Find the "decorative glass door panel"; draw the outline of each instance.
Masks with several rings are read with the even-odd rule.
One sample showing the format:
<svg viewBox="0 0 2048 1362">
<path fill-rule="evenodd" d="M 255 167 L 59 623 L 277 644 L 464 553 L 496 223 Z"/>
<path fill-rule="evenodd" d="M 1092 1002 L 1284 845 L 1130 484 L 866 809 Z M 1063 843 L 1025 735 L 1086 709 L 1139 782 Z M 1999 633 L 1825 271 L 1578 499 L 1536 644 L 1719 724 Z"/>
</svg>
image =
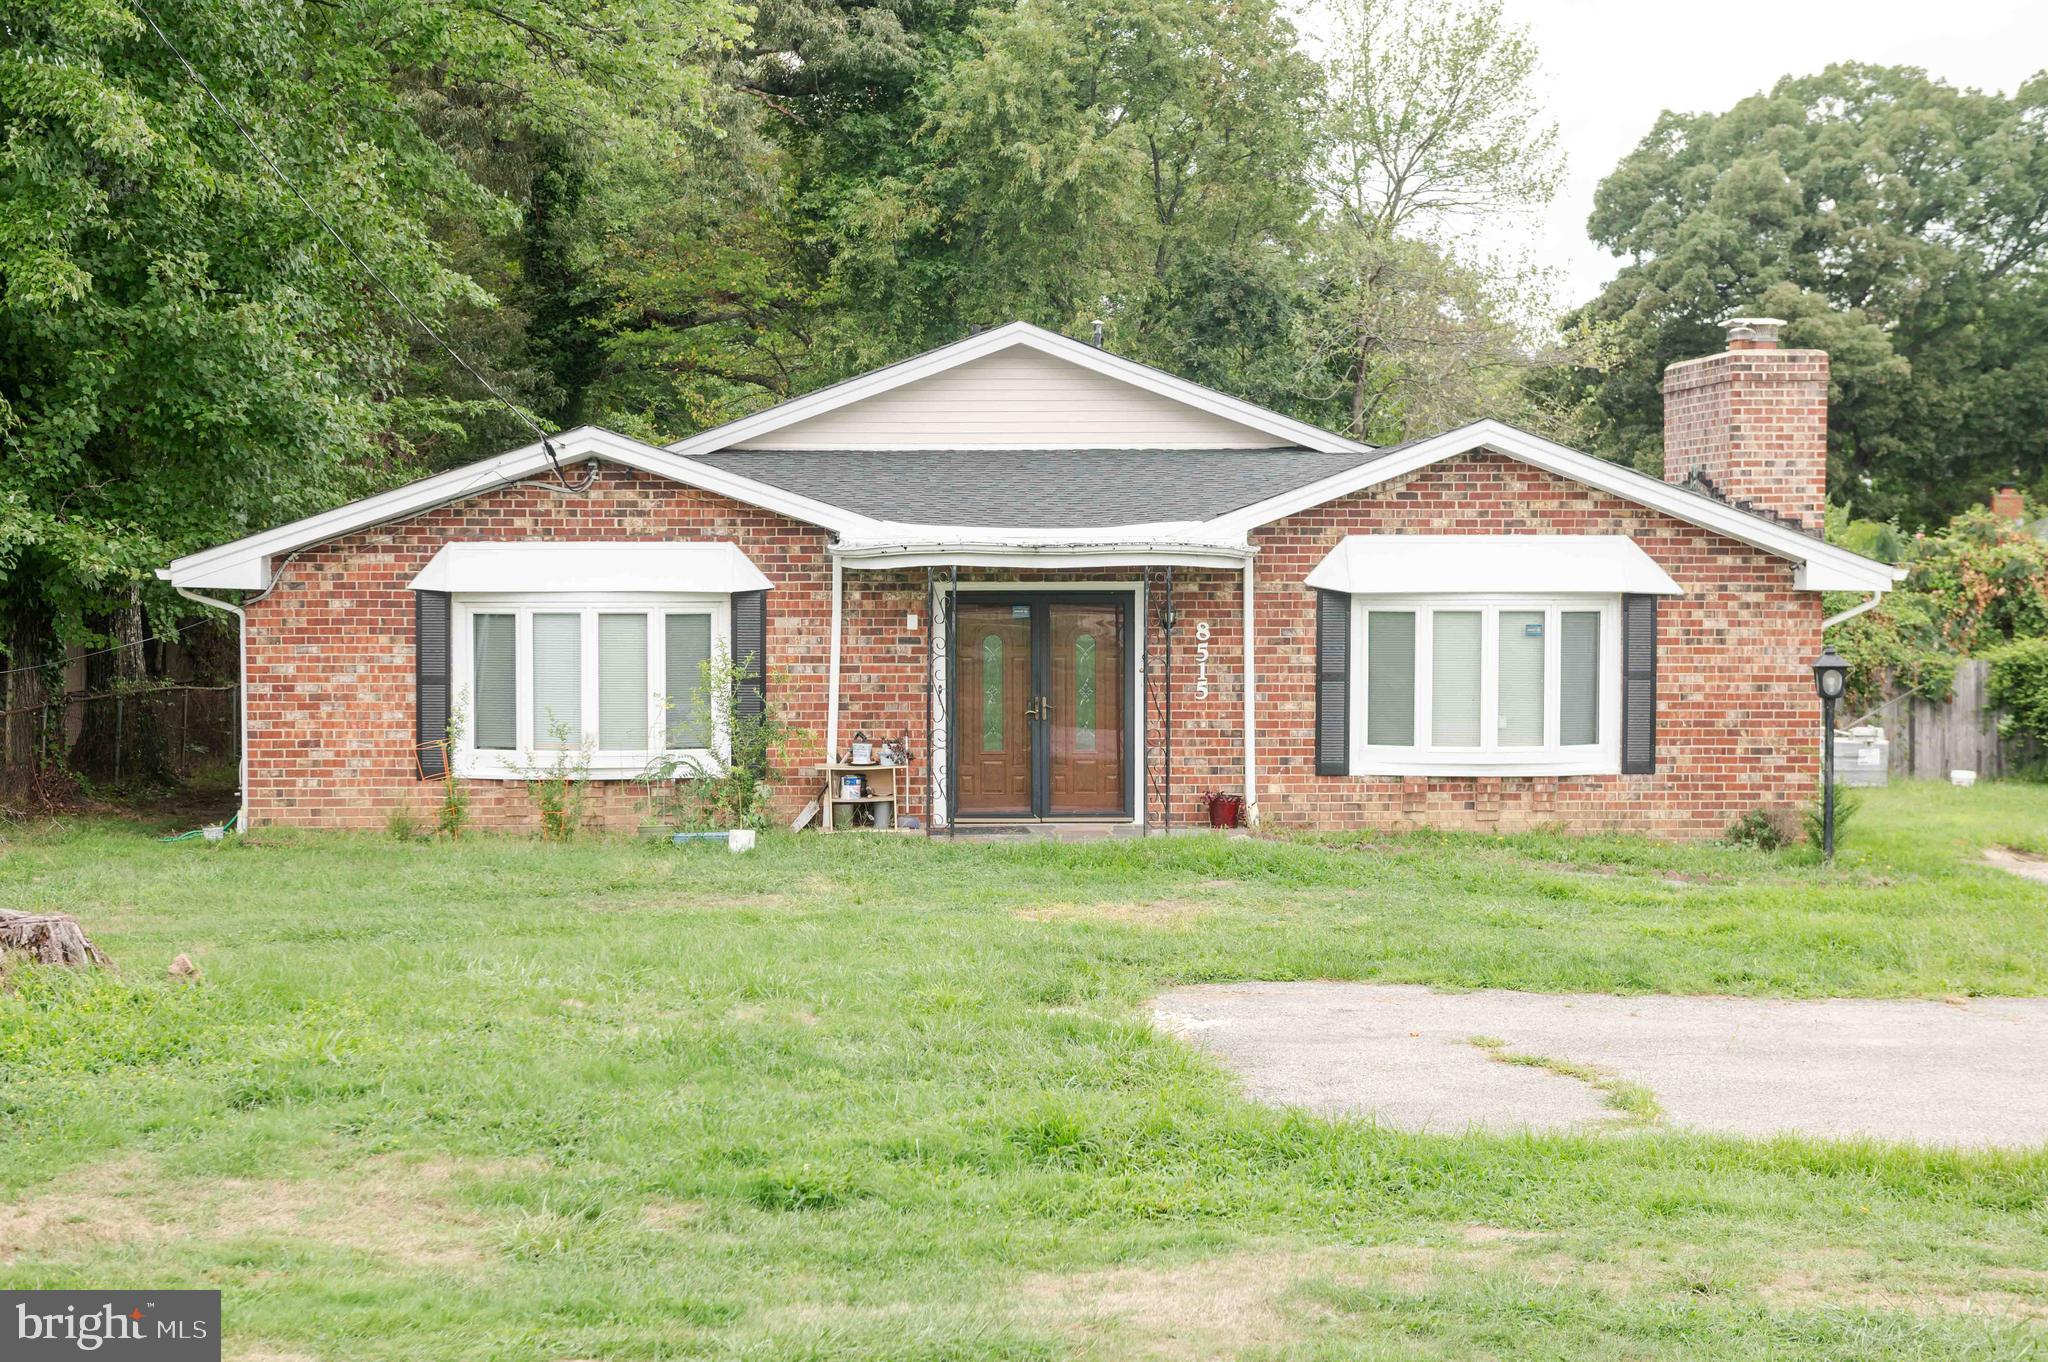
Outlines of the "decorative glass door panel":
<svg viewBox="0 0 2048 1362">
<path fill-rule="evenodd" d="M 1030 608 L 964 599 L 959 609 L 957 631 L 959 695 L 955 698 L 955 769 L 959 811 L 964 816 L 1029 816 L 1032 811 L 1032 749 L 1027 710 L 1031 702 L 1032 620 Z"/>
<path fill-rule="evenodd" d="M 1054 817 L 1114 816 L 1126 811 L 1124 716 L 1125 688 L 1123 603 L 1070 604 L 1049 603 L 1051 761 L 1048 815 Z"/>
</svg>

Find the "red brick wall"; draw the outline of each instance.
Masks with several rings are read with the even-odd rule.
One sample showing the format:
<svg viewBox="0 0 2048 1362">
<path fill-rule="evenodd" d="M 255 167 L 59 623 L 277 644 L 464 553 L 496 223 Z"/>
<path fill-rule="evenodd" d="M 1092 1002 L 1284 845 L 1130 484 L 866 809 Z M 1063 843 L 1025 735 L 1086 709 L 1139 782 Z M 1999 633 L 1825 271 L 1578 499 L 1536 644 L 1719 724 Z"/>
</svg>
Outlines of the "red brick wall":
<svg viewBox="0 0 2048 1362">
<path fill-rule="evenodd" d="M 1499 456 L 1473 454 L 1258 530 L 1259 788 L 1263 816 L 1276 826 L 1373 827 L 1422 824 L 1505 829 L 1550 823 L 1691 838 L 1717 835 L 1745 809 L 1806 801 L 1817 774 L 1817 712 L 1807 668 L 1819 634 L 1820 598 L 1791 590 L 1789 563 Z M 1312 758 L 1314 598 L 1303 579 L 1345 533 L 1605 533 L 1630 535 L 1688 590 L 1660 610 L 1659 771 L 1654 775 L 1515 778 L 1316 777 Z M 768 605 L 771 683 L 810 742 L 782 763 L 780 805 L 791 813 L 812 795 L 825 726 L 830 564 L 823 531 L 710 494 L 607 465 L 589 496 L 568 499 L 526 483 L 303 551 L 279 568 L 277 588 L 249 609 L 251 811 L 254 824 L 380 828 L 396 808 L 430 818 L 439 787 L 415 779 L 411 577 L 449 540 L 733 540 L 777 583 Z M 1179 619 L 1169 677 L 1161 622 L 1164 570 L 1110 569 L 1087 573 L 963 571 L 964 581 L 1147 583 L 1145 705 L 1152 759 L 1145 799 L 1149 822 L 1162 820 L 1165 693 L 1173 688 L 1173 822 L 1200 821 L 1207 793 L 1242 788 L 1241 576 L 1233 571 L 1176 569 L 1174 597 Z M 841 734 L 909 738 L 917 767 L 904 813 L 924 817 L 926 574 L 919 570 L 846 573 Z M 532 828 L 532 804 L 518 782 L 471 781 L 475 826 Z M 589 811 L 597 823 L 629 827 L 641 820 L 645 792 L 634 782 L 594 783 Z M 1209 625 L 1208 697 L 1198 698 L 1198 624 Z"/>
<path fill-rule="evenodd" d="M 1773 346 L 1735 349 L 1670 365 L 1663 378 L 1666 480 L 1683 483 L 1696 471 L 1703 472 L 1723 496 L 1769 511 L 1818 533 L 1822 527 L 1825 502 L 1829 368 L 1828 354 L 1820 350 L 1780 350 Z"/>
<path fill-rule="evenodd" d="M 447 541 L 729 540 L 736 543 L 776 585 L 767 606 L 771 682 L 794 721 L 823 740 L 830 572 L 825 532 L 719 496 L 607 464 L 584 497 L 559 495 L 531 482 L 493 491 L 412 519 L 350 535 L 296 554 L 278 570 L 275 590 L 248 608 L 250 803 L 252 825 L 382 828 L 394 810 L 409 809 L 430 821 L 440 786 L 416 778 L 412 578 Z M 529 828 L 538 821 L 522 783 L 472 780 L 472 823 L 482 828 Z M 638 783 L 606 781 L 589 785 L 588 818 L 600 825 L 629 828 L 641 821 L 646 793 Z M 780 803 L 799 806 L 811 794 L 809 775 L 796 782 L 785 769 Z M 790 754 L 790 764 L 815 763 L 816 748 Z"/>
<path fill-rule="evenodd" d="M 1821 605 L 1818 594 L 1792 590 L 1792 565 L 1778 558 L 1501 456 L 1478 453 L 1449 460 L 1409 476 L 1307 511 L 1253 533 L 1259 552 L 1260 770 L 1262 816 L 1274 825 L 1329 828 L 1422 825 L 1506 830 L 1557 823 L 1579 830 L 1623 829 L 1679 838 L 1716 837 L 1745 809 L 1809 801 L 1818 777 L 1818 710 L 1808 666 L 1819 645 Z M 1354 533 L 1560 533 L 1629 535 L 1686 590 L 1683 597 L 1664 597 L 1659 608 L 1658 771 L 1646 776 L 1489 777 L 1320 777 L 1314 774 L 1314 594 L 1303 581 L 1339 538 Z"/>
<path fill-rule="evenodd" d="M 1173 595 L 1181 621 L 1173 656 L 1174 739 L 1172 797 L 1176 824 L 1206 817 L 1204 798 L 1213 791 L 1242 789 L 1242 674 L 1240 577 L 1234 572 L 1177 567 Z M 921 569 L 846 573 L 841 692 L 841 746 L 859 728 L 874 738 L 908 737 L 917 761 L 906 813 L 926 817 L 924 669 L 927 657 L 925 572 Z M 1079 572 L 962 569 L 962 583 L 1012 582 L 1024 589 L 1046 585 L 1098 584 L 1109 590 L 1145 583 L 1148 673 L 1142 677 L 1153 769 L 1136 773 L 1146 790 L 1146 817 L 1154 825 L 1162 820 L 1166 795 L 1163 760 L 1167 679 L 1161 609 L 1165 596 L 1165 571 L 1134 568 Z M 1210 624 L 1209 697 L 1197 698 L 1196 624 Z M 910 614 L 919 616 L 916 630 L 905 625 Z M 946 583 L 946 569 L 938 569 L 938 583 Z M 1141 663 L 1134 647 L 1130 665 Z"/>
</svg>

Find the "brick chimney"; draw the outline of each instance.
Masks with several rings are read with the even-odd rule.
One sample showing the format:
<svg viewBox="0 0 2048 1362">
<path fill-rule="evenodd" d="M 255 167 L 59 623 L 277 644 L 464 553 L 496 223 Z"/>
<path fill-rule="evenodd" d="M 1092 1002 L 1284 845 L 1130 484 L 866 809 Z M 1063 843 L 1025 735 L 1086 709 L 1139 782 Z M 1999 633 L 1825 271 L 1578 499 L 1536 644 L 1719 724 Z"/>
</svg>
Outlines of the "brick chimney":
<svg viewBox="0 0 2048 1362">
<path fill-rule="evenodd" d="M 1998 519 L 2017 522 L 2025 518 L 2024 500 L 2015 486 L 2000 486 L 1993 493 L 1990 500 L 1990 511 Z"/>
<path fill-rule="evenodd" d="M 1766 318 L 1735 318 L 1726 323 L 1729 338 L 1726 352 L 1670 364 L 1663 378 L 1665 480 L 1699 487 L 1729 501 L 1788 521 L 1813 534 L 1821 533 L 1825 508 L 1828 362 L 1826 351 L 1780 349 L 1778 333 L 1783 321 Z"/>
</svg>

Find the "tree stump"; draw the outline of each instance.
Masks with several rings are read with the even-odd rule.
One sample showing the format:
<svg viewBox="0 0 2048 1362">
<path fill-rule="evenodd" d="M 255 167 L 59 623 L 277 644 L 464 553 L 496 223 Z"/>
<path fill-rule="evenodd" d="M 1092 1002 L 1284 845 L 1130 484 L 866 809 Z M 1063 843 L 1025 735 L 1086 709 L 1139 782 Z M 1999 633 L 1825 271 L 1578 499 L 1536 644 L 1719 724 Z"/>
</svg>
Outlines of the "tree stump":
<svg viewBox="0 0 2048 1362">
<path fill-rule="evenodd" d="M 0 957 L 9 952 L 18 953 L 37 963 L 78 967 L 111 965 L 107 956 L 88 939 L 78 921 L 69 914 L 36 914 L 0 909 Z"/>
</svg>

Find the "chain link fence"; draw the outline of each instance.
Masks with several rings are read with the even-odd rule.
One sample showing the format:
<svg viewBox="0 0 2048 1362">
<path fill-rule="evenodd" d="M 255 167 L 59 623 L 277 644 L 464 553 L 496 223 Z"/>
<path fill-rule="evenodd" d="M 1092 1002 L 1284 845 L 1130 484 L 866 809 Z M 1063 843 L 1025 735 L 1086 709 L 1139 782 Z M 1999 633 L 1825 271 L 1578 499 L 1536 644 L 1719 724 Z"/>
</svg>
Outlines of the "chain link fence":
<svg viewBox="0 0 2048 1362">
<path fill-rule="evenodd" d="M 30 788 L 51 770 L 68 765 L 83 734 L 95 734 L 95 774 L 119 783 L 130 777 L 189 779 L 201 771 L 234 763 L 238 750 L 238 686 L 169 683 L 100 693 L 71 693 L 0 711 L 4 721 L 5 782 L 10 792 Z"/>
</svg>

